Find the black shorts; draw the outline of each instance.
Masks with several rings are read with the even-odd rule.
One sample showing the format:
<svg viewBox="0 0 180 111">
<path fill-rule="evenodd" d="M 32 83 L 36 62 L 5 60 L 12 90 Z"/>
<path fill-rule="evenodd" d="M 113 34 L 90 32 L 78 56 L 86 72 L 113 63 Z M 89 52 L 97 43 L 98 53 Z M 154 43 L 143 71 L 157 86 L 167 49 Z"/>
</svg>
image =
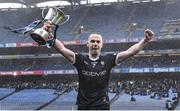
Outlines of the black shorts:
<svg viewBox="0 0 180 111">
<path fill-rule="evenodd" d="M 98 106 L 78 106 L 78 110 L 110 110 L 110 105 L 100 105 Z"/>
</svg>

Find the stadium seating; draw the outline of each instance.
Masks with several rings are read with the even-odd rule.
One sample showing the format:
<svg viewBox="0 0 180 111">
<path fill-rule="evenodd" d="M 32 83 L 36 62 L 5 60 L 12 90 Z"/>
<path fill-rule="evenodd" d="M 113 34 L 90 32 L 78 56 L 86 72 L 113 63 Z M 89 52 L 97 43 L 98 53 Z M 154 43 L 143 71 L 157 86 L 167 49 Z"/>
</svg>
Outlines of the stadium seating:
<svg viewBox="0 0 180 111">
<path fill-rule="evenodd" d="M 53 90 L 49 89 L 50 90 L 44 89 L 26 89 L 24 90 L 23 90 L 19 92 L 15 93 L 12 95 L 6 98 L 1 101 L 0 102 L 0 110 L 26 110 L 30 109 L 34 110 L 47 103 L 52 100 L 52 99 L 56 97 L 57 96 L 53 94 L 54 92 Z"/>
<path fill-rule="evenodd" d="M 115 41 L 122 40 L 141 39 L 146 28 L 151 28 L 155 33 L 156 37 L 162 34 L 160 32 L 164 28 L 164 24 L 168 21 L 178 20 L 180 17 L 180 0 L 175 0 L 175 2 L 162 2 L 164 1 L 145 3 L 114 3 L 110 5 L 92 6 L 80 6 L 73 9 L 67 8 L 62 9 L 65 13 L 70 15 L 70 20 L 65 24 L 59 27 L 57 34 L 58 39 L 65 41 L 80 40 L 86 43 L 89 34 L 93 32 L 102 33 L 103 39 Z M 68 110 L 76 110 L 77 106 L 75 105 L 77 94 L 77 87 L 73 88 L 70 87 L 71 82 L 78 81 L 78 74 L 58 74 L 58 72 L 49 74 L 50 70 L 63 70 L 76 69 L 73 65 L 59 57 L 55 58 L 31 58 L 9 59 L 16 56 L 16 54 L 8 55 L 5 53 L 9 51 L 7 47 L 7 51 L 0 55 L 6 55 L 10 58 L 0 60 L 0 74 L 3 75 L 3 71 L 25 71 L 40 70 L 44 72 L 44 75 L 40 75 L 36 76 L 32 75 L 23 75 L 19 76 L 18 73 L 13 73 L 15 76 L 4 76 L 0 77 L 0 110 Z M 120 93 L 111 105 L 111 110 L 164 110 L 166 105 L 167 100 L 172 99 L 169 95 L 170 90 L 180 94 L 180 85 L 179 76 L 174 76 L 170 71 L 167 75 L 163 73 L 155 73 L 142 75 L 140 74 L 112 74 L 110 80 L 113 80 L 114 75 L 116 77 L 114 81 L 109 83 L 109 93 L 108 93 L 110 100 L 116 95 Z M 35 20 L 41 19 L 41 10 L 38 8 L 30 8 L 24 9 L 8 9 L 5 11 L 0 10 L 0 44 L 5 43 L 32 42 L 31 38 L 26 36 L 14 34 L 5 29 L 4 27 L 17 28 L 25 26 Z M 151 56 L 146 56 L 130 58 L 114 68 L 116 69 L 131 68 L 160 68 L 169 67 L 167 68 L 176 67 L 179 72 L 180 61 L 180 57 L 177 55 L 172 56 L 163 54 L 164 55 L 158 55 Z M 158 52 L 158 47 L 151 45 L 152 47 L 148 49 Z M 145 78 L 150 76 L 154 79 L 147 79 L 141 80 L 135 76 L 142 76 L 139 78 Z M 36 51 L 30 48 L 27 50 L 28 54 Z M 104 52 L 112 51 L 111 48 L 106 48 Z M 171 35 L 180 35 L 180 31 L 175 33 Z M 157 95 L 157 100 L 155 97 L 151 98 L 151 95 Z M 165 75 L 171 77 L 174 79 L 165 78 Z M 117 84 L 115 80 L 119 80 L 120 85 Z M 160 78 L 153 78 L 153 74 Z M 58 95 L 58 91 L 61 93 L 65 91 L 65 93 Z M 35 53 L 40 54 L 42 50 Z M 180 109 L 180 105 L 175 109 Z M 22 50 L 26 50 L 26 48 L 22 48 Z M 170 97 L 162 97 L 167 95 Z M 177 44 L 175 47 L 179 48 Z M 83 26 L 82 30 L 79 29 Z M 52 102 L 48 104 L 51 100 Z M 144 52 L 146 52 L 145 48 Z"/>
<path fill-rule="evenodd" d="M 75 109 L 75 107 L 74 109 L 76 101 L 77 93 L 75 90 L 71 90 L 70 92 L 67 92 L 59 97 L 58 99 L 46 107 L 45 107 L 41 110 L 70 110 Z"/>
<path fill-rule="evenodd" d="M 16 90 L 13 88 L 0 88 L 0 99 L 2 99 L 6 96 L 14 92 Z"/>
<path fill-rule="evenodd" d="M 141 38 L 143 35 L 143 30 L 146 28 L 150 28 L 158 35 L 164 24 L 166 20 L 176 20 L 180 18 L 179 10 L 180 2 L 176 1 L 175 3 L 158 2 L 135 4 L 123 4 L 119 3 L 111 5 L 103 6 L 98 6 L 86 7 L 84 6 L 70 10 L 70 8 L 66 8 L 62 9 L 65 13 L 70 15 L 71 17 L 69 21 L 58 29 L 58 38 L 66 41 L 79 39 L 82 40 L 86 40 L 89 33 L 95 32 L 99 32 L 103 35 L 104 39 L 110 39 L 133 38 Z M 41 10 L 37 8 L 30 8 L 26 9 L 21 9 L 5 11 L 0 11 L 1 28 L 0 32 L 2 36 L 0 38 L 0 43 L 19 42 L 29 42 L 33 40 L 29 37 L 24 37 L 21 35 L 10 33 L 3 28 L 3 26 L 9 26 L 13 28 L 23 27 L 27 25 L 33 21 L 41 18 Z M 78 31 L 80 26 L 84 26 L 84 30 L 80 34 Z M 130 25 L 136 23 L 134 28 Z"/>
<path fill-rule="evenodd" d="M 126 94 L 124 94 L 120 96 L 119 99 L 112 104 L 111 107 L 112 110 L 161 110 L 165 109 L 165 101 L 167 100 L 163 99 L 165 100 L 158 100 L 150 99 L 150 97 L 148 96 L 133 96 L 137 99 L 136 100 L 135 102 L 131 101 L 130 100 L 131 96 Z"/>
<path fill-rule="evenodd" d="M 62 70 L 71 69 L 75 69 L 75 67 L 67 61 L 63 62 L 61 58 L 50 58 L 48 59 L 42 58 L 40 59 L 25 59 L 1 60 L 0 71 L 7 71 L 22 70 L 26 71 L 37 70 Z M 152 67 L 150 68 L 157 67 L 178 67 L 180 64 L 180 63 L 178 60 L 180 59 L 179 56 L 167 56 L 163 55 L 165 56 L 157 56 L 141 57 L 131 58 L 121 63 L 121 65 L 115 67 L 120 68 L 126 68 L 130 67 L 135 68 L 143 68 Z"/>
</svg>

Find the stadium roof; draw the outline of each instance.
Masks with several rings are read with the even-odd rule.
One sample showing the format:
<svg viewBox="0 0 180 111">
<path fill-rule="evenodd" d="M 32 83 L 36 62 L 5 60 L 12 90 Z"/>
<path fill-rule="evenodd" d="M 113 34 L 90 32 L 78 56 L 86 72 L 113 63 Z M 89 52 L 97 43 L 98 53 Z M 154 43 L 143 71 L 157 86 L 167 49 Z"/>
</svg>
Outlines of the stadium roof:
<svg viewBox="0 0 180 111">
<path fill-rule="evenodd" d="M 24 4 L 24 5 L 30 4 L 31 5 L 31 4 L 37 4 L 43 2 L 51 1 L 51 0 L 0 0 L 0 3 L 20 3 L 20 4 Z M 60 1 L 60 0 L 52 0 L 52 1 Z M 67 0 L 68 1 L 68 0 Z M 70 1 L 70 0 L 69 0 Z"/>
<path fill-rule="evenodd" d="M 3 3 L 13 3 L 21 5 L 22 8 L 22 6 L 27 7 L 40 7 L 42 6 L 38 6 L 38 4 L 42 4 L 44 5 L 41 7 L 45 6 L 47 6 L 54 2 L 55 5 L 67 5 L 80 4 L 84 4 L 99 3 L 114 2 L 144 2 L 159 1 L 169 1 L 167 0 L 0 0 L 0 4 Z M 7 7 L 7 8 L 11 8 L 12 5 L 8 6 Z M 46 5 L 44 4 L 42 3 L 44 3 L 47 2 Z M 3 6 L 5 6 L 4 4 Z"/>
<path fill-rule="evenodd" d="M 50 1 L 64 1 L 62 0 L 0 0 L 0 3 L 17 3 L 28 6 L 35 6 L 36 4 Z M 73 0 L 64 0 L 70 2 Z M 76 0 L 76 1 L 77 1 L 78 0 Z"/>
<path fill-rule="evenodd" d="M 0 0 L 0 3 L 18 3 L 26 5 L 27 4 L 36 4 L 49 1 L 63 1 L 63 0 Z M 116 2 L 120 1 L 118 2 L 125 1 L 152 1 L 154 0 L 95 0 L 95 1 L 103 2 L 104 1 L 104 2 L 109 1 L 118 1 Z M 88 2 L 93 1 L 94 1 L 94 0 L 65 0 L 64 1 L 73 2 L 71 1 L 75 2 L 84 1 L 90 1 Z"/>
</svg>

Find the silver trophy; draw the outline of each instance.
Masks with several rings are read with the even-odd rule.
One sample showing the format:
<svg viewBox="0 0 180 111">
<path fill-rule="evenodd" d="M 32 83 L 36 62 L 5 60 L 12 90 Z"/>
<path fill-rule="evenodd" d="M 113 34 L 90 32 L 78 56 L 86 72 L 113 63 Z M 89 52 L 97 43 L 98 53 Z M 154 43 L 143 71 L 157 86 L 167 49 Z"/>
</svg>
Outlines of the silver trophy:
<svg viewBox="0 0 180 111">
<path fill-rule="evenodd" d="M 31 38 L 40 45 L 45 45 L 49 47 L 50 47 L 54 44 L 52 44 L 53 40 L 55 40 L 56 36 L 56 32 L 59 25 L 61 25 L 65 23 L 69 20 L 70 16 L 69 15 L 65 15 L 60 9 L 55 7 L 51 7 L 51 9 L 50 7 L 45 17 L 44 16 L 44 11 L 45 9 L 42 10 L 42 17 L 44 18 L 43 22 L 47 22 L 48 21 L 52 23 L 55 27 L 54 34 L 52 35 L 53 34 L 47 31 L 41 27 L 42 28 L 33 29 L 33 30 L 30 34 Z"/>
</svg>

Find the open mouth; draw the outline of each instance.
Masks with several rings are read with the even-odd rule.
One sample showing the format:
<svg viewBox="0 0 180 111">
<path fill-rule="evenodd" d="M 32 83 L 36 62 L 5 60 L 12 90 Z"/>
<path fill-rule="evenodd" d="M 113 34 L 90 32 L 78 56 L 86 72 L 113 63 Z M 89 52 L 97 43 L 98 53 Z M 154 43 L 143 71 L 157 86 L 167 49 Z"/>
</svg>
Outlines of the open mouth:
<svg viewBox="0 0 180 111">
<path fill-rule="evenodd" d="M 97 46 L 92 46 L 92 49 L 99 49 L 99 47 Z"/>
<path fill-rule="evenodd" d="M 94 50 L 98 50 L 100 48 L 91 48 Z"/>
</svg>

